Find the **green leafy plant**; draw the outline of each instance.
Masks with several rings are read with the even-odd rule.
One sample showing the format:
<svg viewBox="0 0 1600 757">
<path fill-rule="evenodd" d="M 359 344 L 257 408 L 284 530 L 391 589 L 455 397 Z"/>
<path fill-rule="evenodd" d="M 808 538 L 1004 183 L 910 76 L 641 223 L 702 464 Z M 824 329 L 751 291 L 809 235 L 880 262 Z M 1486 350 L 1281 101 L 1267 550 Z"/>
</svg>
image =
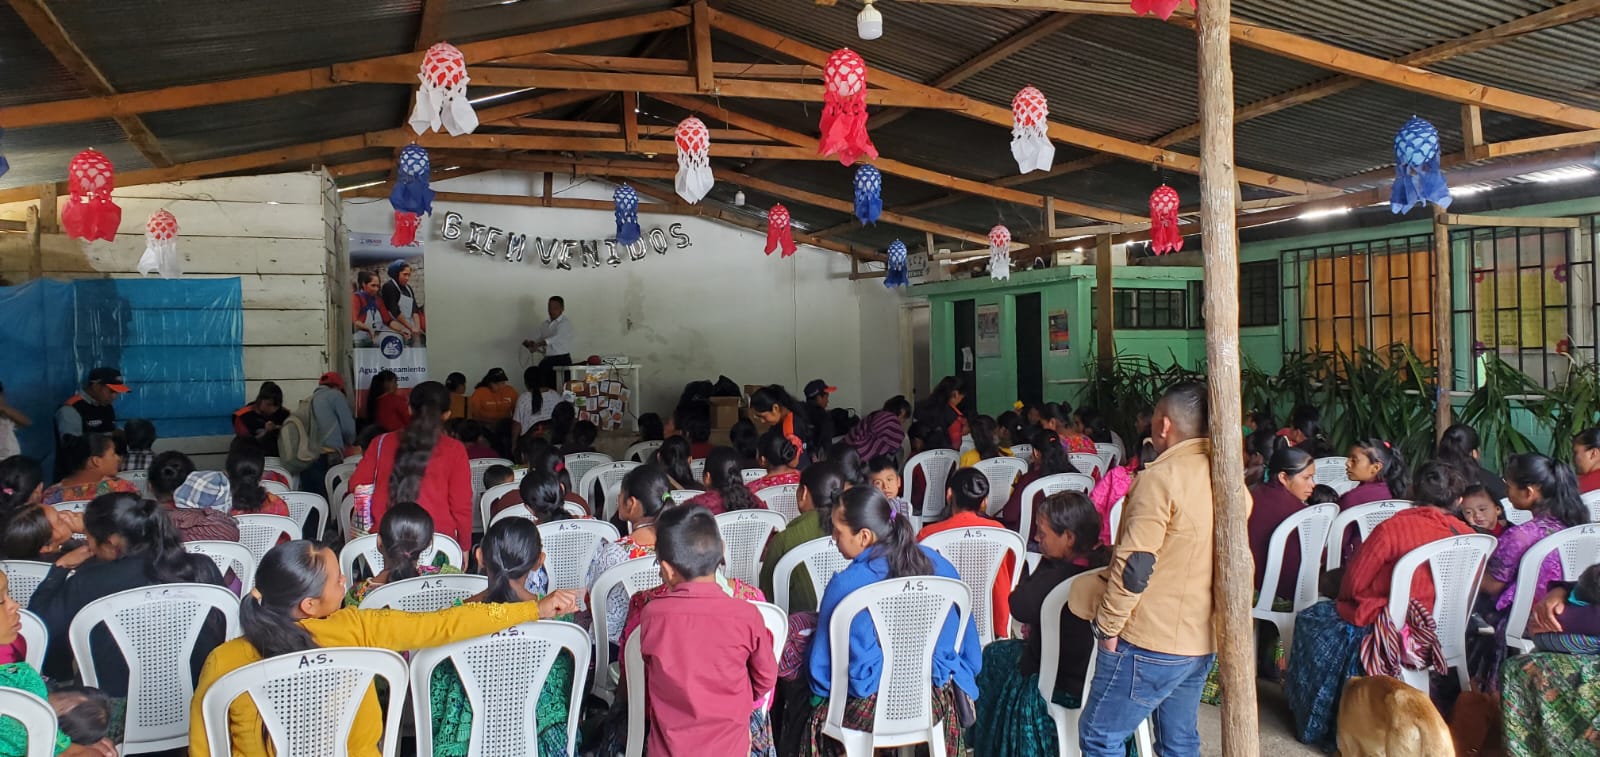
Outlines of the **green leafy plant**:
<svg viewBox="0 0 1600 757">
<path fill-rule="evenodd" d="M 1595 425 L 1600 416 L 1600 365 L 1593 363 L 1581 364 L 1573 360 L 1564 381 L 1556 387 L 1543 391 L 1544 397 L 1539 401 L 1528 403 L 1528 408 L 1550 431 L 1553 442 L 1549 455 L 1570 464 L 1572 457 L 1571 440 L 1580 432 Z"/>
<path fill-rule="evenodd" d="M 1533 442 L 1513 425 L 1513 415 L 1522 407 L 1533 409 L 1549 399 L 1546 390 L 1521 371 L 1491 352 L 1484 359 L 1484 382 L 1470 397 L 1457 416 L 1457 421 L 1471 426 L 1480 437 L 1480 454 L 1490 468 L 1499 469 L 1501 461 L 1510 455 L 1536 451 Z M 1536 412 L 1536 418 L 1547 422 L 1543 415 Z"/>
</svg>

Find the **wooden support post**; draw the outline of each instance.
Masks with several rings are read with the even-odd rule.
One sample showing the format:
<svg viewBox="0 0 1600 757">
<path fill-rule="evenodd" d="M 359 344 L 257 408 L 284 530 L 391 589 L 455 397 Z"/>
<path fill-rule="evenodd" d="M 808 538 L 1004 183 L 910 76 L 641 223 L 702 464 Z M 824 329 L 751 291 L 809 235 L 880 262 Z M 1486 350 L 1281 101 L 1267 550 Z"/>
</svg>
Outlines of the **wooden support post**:
<svg viewBox="0 0 1600 757">
<path fill-rule="evenodd" d="M 38 225 L 41 233 L 58 233 L 60 229 L 57 200 L 58 196 L 56 184 L 51 183 L 38 185 L 39 215 Z"/>
<path fill-rule="evenodd" d="M 1434 238 L 1433 259 L 1435 294 L 1433 318 L 1437 367 L 1436 439 L 1441 438 L 1454 420 L 1450 394 L 1454 387 L 1453 344 L 1452 250 L 1448 217 L 1443 210 L 1437 210 L 1434 220 L 1433 231 Z"/>
<path fill-rule="evenodd" d="M 1479 160 L 1489 157 L 1484 138 L 1481 116 L 1481 109 L 1478 105 L 1468 104 L 1462 106 L 1462 132 L 1464 153 L 1469 161 Z"/>
<path fill-rule="evenodd" d="M 545 206 L 550 206 L 554 196 L 554 172 L 546 171 L 543 176 L 543 185 L 542 196 Z"/>
<path fill-rule="evenodd" d="M 623 91 L 622 98 L 623 135 L 626 151 L 631 154 L 637 153 L 640 137 L 638 119 L 638 93 L 630 91 Z"/>
<path fill-rule="evenodd" d="M 1114 327 L 1114 301 L 1112 257 L 1112 235 L 1103 233 L 1096 238 L 1096 261 L 1098 318 L 1095 325 L 1098 359 L 1102 369 L 1108 368 L 1115 362 Z"/>
<path fill-rule="evenodd" d="M 1209 382 L 1215 536 L 1214 611 L 1219 619 L 1217 644 L 1222 691 L 1222 754 L 1228 757 L 1253 757 L 1260 754 L 1254 635 L 1251 613 L 1253 562 L 1246 525 L 1251 502 L 1243 481 L 1242 405 L 1236 210 L 1238 186 L 1234 168 L 1234 85 L 1230 45 L 1231 0 L 1209 0 L 1199 3 L 1197 24 L 1200 114 L 1202 123 L 1200 176 L 1205 298 L 1204 304 Z"/>
<path fill-rule="evenodd" d="M 691 34 L 694 76 L 698 91 L 705 93 L 715 92 L 717 85 L 714 73 L 710 10 L 706 0 L 697 0 L 692 7 Z"/>
</svg>

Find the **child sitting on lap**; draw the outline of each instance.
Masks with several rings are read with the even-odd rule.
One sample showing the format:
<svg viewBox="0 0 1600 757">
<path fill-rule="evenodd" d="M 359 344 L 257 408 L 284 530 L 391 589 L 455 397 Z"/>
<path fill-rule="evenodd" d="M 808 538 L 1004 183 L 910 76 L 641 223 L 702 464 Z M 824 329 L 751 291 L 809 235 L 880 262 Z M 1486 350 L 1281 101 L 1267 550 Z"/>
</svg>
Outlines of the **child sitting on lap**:
<svg viewBox="0 0 1600 757">
<path fill-rule="evenodd" d="M 1600 565 L 1592 565 L 1583 572 L 1568 596 L 1566 609 L 1559 616 L 1563 633 L 1537 633 L 1533 638 L 1536 648 L 1540 651 L 1576 654 L 1600 654 Z"/>
</svg>

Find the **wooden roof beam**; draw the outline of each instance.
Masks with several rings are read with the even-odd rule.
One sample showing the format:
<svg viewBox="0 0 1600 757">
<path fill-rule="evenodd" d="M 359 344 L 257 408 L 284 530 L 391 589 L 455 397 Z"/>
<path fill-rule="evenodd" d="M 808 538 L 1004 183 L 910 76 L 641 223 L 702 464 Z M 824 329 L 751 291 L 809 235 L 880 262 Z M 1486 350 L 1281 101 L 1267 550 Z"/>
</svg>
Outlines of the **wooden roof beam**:
<svg viewBox="0 0 1600 757">
<path fill-rule="evenodd" d="M 110 97 L 118 93 L 101 71 L 76 44 L 43 0 L 10 0 L 10 5 L 38 40 L 87 92 L 96 97 Z M 132 114 L 117 114 L 112 117 L 125 132 L 130 142 L 151 165 L 158 167 L 169 167 L 173 163 L 161 147 L 156 137 L 140 117 Z"/>
<path fill-rule="evenodd" d="M 510 67 L 527 66 L 531 68 L 678 75 L 693 74 L 688 60 L 642 57 L 586 55 L 551 52 L 509 58 L 497 61 L 497 65 Z M 771 79 L 822 82 L 822 71 L 819 67 L 802 64 L 777 64 L 712 62 L 713 75 L 750 79 Z"/>
</svg>

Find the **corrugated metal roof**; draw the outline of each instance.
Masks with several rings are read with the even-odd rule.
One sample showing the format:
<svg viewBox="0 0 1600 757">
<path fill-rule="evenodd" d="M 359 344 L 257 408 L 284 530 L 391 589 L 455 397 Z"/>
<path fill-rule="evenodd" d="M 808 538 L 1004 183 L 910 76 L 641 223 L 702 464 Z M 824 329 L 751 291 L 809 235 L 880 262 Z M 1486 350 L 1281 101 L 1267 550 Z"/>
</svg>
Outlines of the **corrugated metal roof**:
<svg viewBox="0 0 1600 757">
<path fill-rule="evenodd" d="M 81 96 L 85 93 L 70 74 L 33 35 L 9 4 L 0 4 L 0 70 L 4 70 L 4 76 L 0 76 L 0 107 L 55 100 Z"/>
<path fill-rule="evenodd" d="M 1596 51 L 1600 49 L 1600 18 L 1526 35 L 1432 66 L 1433 70 L 1478 82 L 1591 108 L 1600 108 L 1600 70 L 1594 64 Z"/>
<path fill-rule="evenodd" d="M 1300 0 L 1235 0 L 1230 6 L 1237 19 L 1298 34 L 1378 57 L 1393 58 L 1562 4 L 1566 0 L 1429 0 L 1425 2 L 1396 2 L 1392 0 L 1333 0 L 1329 2 L 1311 3 Z"/>
<path fill-rule="evenodd" d="M 120 126 L 112 120 L 103 120 L 32 128 L 7 129 L 0 137 L 0 152 L 6 156 L 10 169 L 0 180 L 0 186 L 18 186 L 65 179 L 68 162 L 81 150 L 92 147 L 101 151 L 112 161 L 115 172 L 120 172 L 150 167 L 148 161 L 128 142 Z"/>
<path fill-rule="evenodd" d="M 164 150 L 177 163 L 329 139 L 369 131 L 394 128 L 405 118 L 409 103 L 408 95 L 394 87 L 383 85 L 354 85 L 263 100 L 255 100 L 193 109 L 146 114 L 144 120 Z"/>
</svg>

